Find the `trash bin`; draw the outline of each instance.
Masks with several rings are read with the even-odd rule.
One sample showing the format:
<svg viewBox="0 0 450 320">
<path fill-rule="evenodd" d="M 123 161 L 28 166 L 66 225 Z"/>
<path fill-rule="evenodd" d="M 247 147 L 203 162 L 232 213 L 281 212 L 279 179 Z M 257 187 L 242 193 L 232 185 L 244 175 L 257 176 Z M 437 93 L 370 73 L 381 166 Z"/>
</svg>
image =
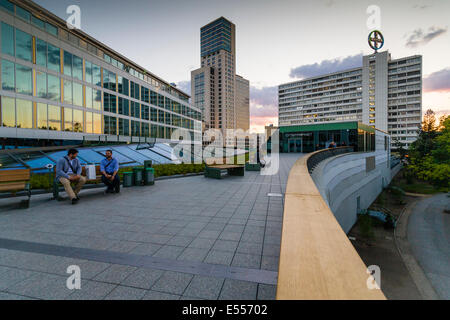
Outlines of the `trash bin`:
<svg viewBox="0 0 450 320">
<path fill-rule="evenodd" d="M 144 160 L 144 167 L 145 169 L 153 167 L 152 166 L 152 160 Z"/>
<path fill-rule="evenodd" d="M 134 185 L 139 186 L 141 186 L 143 181 L 143 176 L 144 168 L 140 167 L 135 167 L 137 168 L 133 168 L 134 184 Z"/>
<path fill-rule="evenodd" d="M 123 175 L 123 187 L 131 187 L 133 184 L 133 172 L 124 172 Z"/>
<path fill-rule="evenodd" d="M 152 168 L 146 168 L 144 174 L 144 185 L 154 185 L 154 169 Z"/>
</svg>

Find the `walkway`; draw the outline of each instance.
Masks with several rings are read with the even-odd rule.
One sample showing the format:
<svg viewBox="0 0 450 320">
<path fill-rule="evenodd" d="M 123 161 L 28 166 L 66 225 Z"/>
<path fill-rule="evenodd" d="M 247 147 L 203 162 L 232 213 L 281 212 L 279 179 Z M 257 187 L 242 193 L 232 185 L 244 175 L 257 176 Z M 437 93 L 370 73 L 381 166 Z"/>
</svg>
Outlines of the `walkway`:
<svg viewBox="0 0 450 320">
<path fill-rule="evenodd" d="M 419 200 L 413 209 L 408 221 L 408 240 L 411 245 L 413 253 L 432 285 L 441 299 L 450 300 L 450 214 L 443 212 L 445 207 L 449 205 L 450 199 L 446 194 L 439 194 L 432 197 Z"/>
<path fill-rule="evenodd" d="M 279 175 L 263 176 L 256 172 L 246 172 L 245 177 L 229 177 L 222 180 L 206 179 L 202 176 L 157 181 L 155 186 L 123 189 L 120 195 L 104 195 L 98 190 L 85 191 L 79 204 L 75 207 L 65 202 L 48 201 L 49 195 L 32 197 L 30 210 L 10 209 L 6 205 L 18 199 L 0 201 L 0 299 L 217 299 L 275 299 L 283 209 L 283 195 L 290 169 L 299 156 L 295 154 L 282 154 Z M 67 290 L 67 268 L 72 264 L 81 268 L 81 290 Z"/>
</svg>

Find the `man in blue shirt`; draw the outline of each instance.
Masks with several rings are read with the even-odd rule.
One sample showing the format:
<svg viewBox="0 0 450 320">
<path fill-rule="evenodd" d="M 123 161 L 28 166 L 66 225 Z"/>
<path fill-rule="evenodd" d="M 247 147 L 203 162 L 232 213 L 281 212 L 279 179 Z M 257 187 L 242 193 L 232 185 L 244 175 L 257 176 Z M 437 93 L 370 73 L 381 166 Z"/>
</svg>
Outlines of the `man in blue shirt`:
<svg viewBox="0 0 450 320">
<path fill-rule="evenodd" d="M 107 150 L 105 154 L 107 156 L 100 163 L 100 170 L 102 174 L 102 182 L 107 186 L 106 193 L 115 193 L 113 192 L 120 193 L 120 179 L 118 174 L 119 167 L 119 163 L 116 159 L 112 157 L 112 150 Z"/>
</svg>

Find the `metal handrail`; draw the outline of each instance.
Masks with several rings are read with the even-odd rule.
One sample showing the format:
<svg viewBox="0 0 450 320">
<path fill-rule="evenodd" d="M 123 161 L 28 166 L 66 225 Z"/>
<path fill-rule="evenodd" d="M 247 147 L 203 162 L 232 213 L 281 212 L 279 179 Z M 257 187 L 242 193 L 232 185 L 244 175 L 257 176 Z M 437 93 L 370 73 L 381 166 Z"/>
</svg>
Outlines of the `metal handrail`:
<svg viewBox="0 0 450 320">
<path fill-rule="evenodd" d="M 346 153 L 349 153 L 354 151 L 354 147 L 350 146 L 345 146 L 347 147 L 340 147 L 321 150 L 314 153 L 309 157 L 307 161 L 307 165 L 309 173 L 312 173 L 316 166 L 322 161 L 328 158 L 338 155 Z"/>
</svg>

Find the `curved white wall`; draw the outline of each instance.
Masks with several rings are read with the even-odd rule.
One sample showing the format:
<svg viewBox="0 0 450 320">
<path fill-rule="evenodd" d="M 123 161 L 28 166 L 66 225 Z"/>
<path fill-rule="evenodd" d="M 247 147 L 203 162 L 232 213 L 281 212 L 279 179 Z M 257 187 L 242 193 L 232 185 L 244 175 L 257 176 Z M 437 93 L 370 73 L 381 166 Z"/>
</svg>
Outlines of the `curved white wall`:
<svg viewBox="0 0 450 320">
<path fill-rule="evenodd" d="M 327 159 L 321 162 L 312 173 L 312 177 L 319 191 L 338 221 L 344 231 L 348 233 L 357 220 L 358 202 L 358 197 L 360 204 L 359 209 L 367 209 L 370 205 L 390 182 L 393 176 L 398 172 L 400 165 L 397 165 L 392 171 L 390 168 L 389 153 L 383 150 L 369 153 L 352 153 L 338 156 Z M 370 167 L 371 157 L 375 157 L 375 167 Z M 368 166 L 369 170 L 365 167 Z"/>
</svg>

